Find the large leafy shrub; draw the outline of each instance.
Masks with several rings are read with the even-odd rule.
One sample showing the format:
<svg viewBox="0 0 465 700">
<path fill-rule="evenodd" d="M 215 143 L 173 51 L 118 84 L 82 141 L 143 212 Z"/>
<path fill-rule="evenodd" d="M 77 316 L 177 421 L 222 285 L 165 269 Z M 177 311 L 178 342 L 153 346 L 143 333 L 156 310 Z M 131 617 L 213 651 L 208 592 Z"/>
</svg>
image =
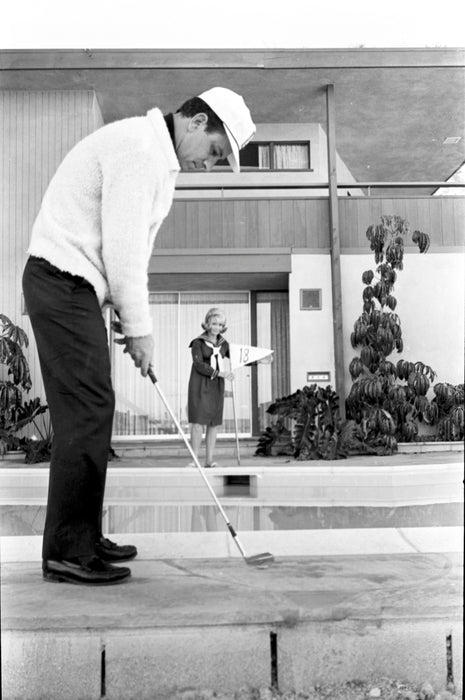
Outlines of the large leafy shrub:
<svg viewBox="0 0 465 700">
<path fill-rule="evenodd" d="M 412 441 L 418 439 L 419 423 L 437 424 L 440 439 L 461 439 L 457 435 L 463 436 L 463 388 L 440 384 L 434 386 L 435 399 L 429 401 L 427 394 L 436 376 L 432 368 L 420 361 L 412 362 L 402 359 L 395 363 L 388 359 L 395 349 L 399 354 L 404 350 L 400 318 L 395 312 L 397 301 L 393 293 L 398 272 L 403 269 L 405 241 L 410 232 L 409 224 L 399 216 L 388 216 L 382 215 L 378 224 L 368 227 L 366 234 L 375 256 L 376 270 L 366 270 L 362 275 L 364 287 L 362 294 L 363 308 L 361 316 L 356 320 L 350 340 L 353 348 L 360 348 L 360 354 L 351 360 L 349 369 L 353 382 L 346 404 L 348 418 L 352 418 L 362 427 L 368 444 L 385 446 L 387 454 L 396 451 L 398 441 Z M 430 244 L 429 235 L 417 230 L 410 236 L 421 252 L 426 253 Z"/>
<path fill-rule="evenodd" d="M 39 415 L 47 412 L 47 406 L 42 404 L 39 397 L 29 400 L 25 398 L 32 386 L 28 362 L 22 349 L 28 347 L 28 337 L 24 330 L 12 322 L 7 316 L 0 314 L 1 333 L 0 338 L 0 364 L 6 366 L 6 377 L 0 378 L 0 454 L 4 454 L 8 450 L 15 450 L 22 449 L 26 454 L 26 462 L 38 461 L 35 457 L 39 452 L 41 461 L 50 454 L 51 434 L 50 428 L 41 430 L 36 421 Z M 32 422 L 40 435 L 42 440 L 32 440 L 28 438 L 18 436 L 21 430 Z"/>
<path fill-rule="evenodd" d="M 438 425 L 438 439 L 446 441 L 464 441 L 464 384 L 454 386 L 448 383 L 438 383 L 433 386 L 433 391 L 435 396 L 431 402 L 427 413 L 426 420 L 431 423 Z"/>
</svg>

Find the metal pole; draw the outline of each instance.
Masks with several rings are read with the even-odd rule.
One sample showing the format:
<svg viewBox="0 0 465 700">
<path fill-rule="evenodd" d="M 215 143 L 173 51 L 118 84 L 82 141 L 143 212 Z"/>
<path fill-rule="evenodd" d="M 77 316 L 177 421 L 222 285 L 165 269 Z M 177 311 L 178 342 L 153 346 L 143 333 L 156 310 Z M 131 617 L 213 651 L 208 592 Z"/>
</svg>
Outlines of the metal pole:
<svg viewBox="0 0 465 700">
<path fill-rule="evenodd" d="M 332 290 L 333 325 L 333 336 L 335 363 L 335 378 L 336 392 L 339 397 L 341 418 L 345 418 L 344 358 L 343 351 L 343 332 L 342 299 L 340 264 L 340 240 L 338 206 L 336 156 L 335 113 L 334 84 L 327 84 L 326 89 L 327 125 L 328 180 L 329 184 L 329 210 Z"/>
<path fill-rule="evenodd" d="M 234 378 L 231 382 L 232 396 L 233 412 L 235 429 L 236 445 L 237 462 L 240 467 L 240 455 L 239 442 L 238 431 L 237 420 L 235 400 L 235 392 L 234 385 L 235 381 Z"/>
</svg>

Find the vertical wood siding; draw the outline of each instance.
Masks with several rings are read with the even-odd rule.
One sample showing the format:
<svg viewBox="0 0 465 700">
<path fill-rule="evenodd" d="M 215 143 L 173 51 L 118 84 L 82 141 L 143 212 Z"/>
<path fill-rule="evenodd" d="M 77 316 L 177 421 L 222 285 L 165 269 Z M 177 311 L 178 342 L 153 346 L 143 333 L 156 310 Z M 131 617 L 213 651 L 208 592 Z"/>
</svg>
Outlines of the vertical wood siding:
<svg viewBox="0 0 465 700">
<path fill-rule="evenodd" d="M 432 246 L 444 247 L 451 246 L 462 246 L 464 242 L 465 204 L 465 197 L 439 197 L 403 198 L 344 198 L 339 201 L 339 210 L 342 245 L 347 248 L 366 248 L 368 244 L 366 237 L 366 230 L 370 224 L 376 223 L 381 214 L 390 215 L 398 215 L 404 218 L 409 222 L 412 232 L 418 229 L 430 235 Z M 413 245 L 410 240 L 406 240 L 406 245 Z"/>
<path fill-rule="evenodd" d="M 316 249 L 329 248 L 329 219 L 327 198 L 293 199 L 267 199 L 221 200 L 176 200 L 157 237 L 156 248 L 162 249 L 255 248 L 304 248 Z M 465 197 L 382 198 L 378 197 L 352 198 L 339 199 L 339 215 L 341 247 L 348 249 L 367 249 L 366 228 L 376 222 L 381 214 L 397 214 L 408 220 L 413 230 L 418 229 L 428 233 L 434 246 L 460 246 L 464 243 Z"/>
<path fill-rule="evenodd" d="M 304 248 L 329 247 L 329 224 L 327 199 L 295 200 L 277 198 L 271 199 L 217 200 L 175 200 L 170 213 L 161 228 L 156 241 L 156 249 L 173 249 L 222 248 L 226 249 L 247 248 L 300 247 Z"/>
<path fill-rule="evenodd" d="M 31 368 L 32 384 L 31 397 L 44 396 L 36 349 L 28 317 L 21 313 L 22 288 L 21 281 L 32 225 L 41 203 L 44 192 L 59 163 L 74 144 L 103 123 L 94 92 L 84 91 L 46 92 L 12 91 L 0 91 L 0 184 L 1 188 L 0 283 L 0 311 L 25 330 L 31 342 L 26 354 Z"/>
</svg>

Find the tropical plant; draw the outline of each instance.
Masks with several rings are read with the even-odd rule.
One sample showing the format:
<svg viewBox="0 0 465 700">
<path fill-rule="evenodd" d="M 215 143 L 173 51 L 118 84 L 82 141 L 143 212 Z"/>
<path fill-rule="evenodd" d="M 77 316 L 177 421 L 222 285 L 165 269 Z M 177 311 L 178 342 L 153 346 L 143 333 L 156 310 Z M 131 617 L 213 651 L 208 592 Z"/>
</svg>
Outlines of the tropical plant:
<svg viewBox="0 0 465 700">
<path fill-rule="evenodd" d="M 255 452 L 256 457 L 259 455 L 267 457 L 275 455 L 294 455 L 291 432 L 287 427 L 283 418 L 278 417 L 272 424 L 267 426 L 261 434 L 259 438 L 257 448 Z"/>
<path fill-rule="evenodd" d="M 464 383 L 454 386 L 448 383 L 438 383 L 433 386 L 433 391 L 435 395 L 426 414 L 425 421 L 434 424 L 438 423 L 438 438 L 445 441 L 464 441 Z"/>
<path fill-rule="evenodd" d="M 346 404 L 347 421 L 342 422 L 339 415 L 338 397 L 330 387 L 323 389 L 312 385 L 275 401 L 266 411 L 277 419 L 260 436 L 255 455 L 291 454 L 298 459 L 335 459 L 358 454 L 391 454 L 397 450 L 398 441 L 412 441 L 418 438 L 420 422 L 438 426 L 439 439 L 459 440 L 464 438 L 464 385 L 453 386 L 445 383 L 433 384 L 436 374 L 432 368 L 420 361 L 413 363 L 401 358 L 396 364 L 388 359 L 393 351 L 403 352 L 403 342 L 400 318 L 395 312 L 397 301 L 393 294 L 398 272 L 403 269 L 405 241 L 410 232 L 409 223 L 400 217 L 382 215 L 378 224 L 368 227 L 366 234 L 375 255 L 376 269 L 363 272 L 363 311 L 355 323 L 350 337 L 353 348 L 361 347 L 360 354 L 351 360 L 349 369 L 353 382 Z M 426 253 L 430 244 L 429 235 L 417 230 L 410 237 L 422 253 Z M 292 419 L 294 425 L 293 434 L 285 426 L 287 419 Z M 430 401 L 426 396 L 431 387 L 436 396 Z"/>
<path fill-rule="evenodd" d="M 36 415 L 32 421 L 36 430 L 40 437 L 33 436 L 31 437 L 22 437 L 17 440 L 18 449 L 21 449 L 25 454 L 24 462 L 28 464 L 44 462 L 50 462 L 53 437 L 53 433 L 49 414 L 42 416 L 42 424 L 40 425 Z M 38 398 L 33 401 L 41 402 Z"/>
<path fill-rule="evenodd" d="M 0 338 L 0 364 L 7 367 L 6 378 L 0 378 L 0 454 L 4 454 L 8 450 L 22 449 L 26 451 L 25 446 L 31 441 L 27 438 L 18 437 L 17 433 L 32 422 L 43 439 L 47 438 L 51 443 L 51 435 L 42 434 L 36 422 L 37 417 L 47 411 L 47 406 L 42 404 L 39 397 L 25 401 L 25 396 L 30 390 L 32 385 L 28 363 L 22 348 L 28 348 L 28 337 L 24 330 L 12 322 L 7 316 L 0 314 L 1 333 Z"/>
<path fill-rule="evenodd" d="M 393 294 L 398 272 L 403 269 L 405 241 L 410 232 L 409 224 L 399 216 L 388 216 L 382 215 L 378 224 L 368 227 L 366 234 L 375 255 L 376 269 L 363 272 L 362 281 L 365 286 L 362 293 L 363 312 L 355 322 L 350 340 L 353 348 L 361 348 L 360 354 L 351 360 L 349 369 L 353 382 L 346 404 L 347 414 L 362 426 L 368 443 L 384 445 L 388 454 L 396 451 L 398 441 L 412 441 L 418 437 L 418 423 L 422 421 L 432 424 L 439 422 L 439 406 L 426 397 L 436 375 L 432 368 L 420 361 L 414 362 L 400 360 L 395 364 L 387 358 L 395 349 L 399 354 L 404 350 L 400 318 L 395 312 L 397 301 Z M 410 236 L 421 252 L 426 253 L 430 244 L 429 235 L 417 230 Z M 398 380 L 404 380 L 406 384 L 400 384 Z"/>
<path fill-rule="evenodd" d="M 260 437 L 255 454 L 264 456 L 277 455 L 291 455 L 298 460 L 331 460 L 344 458 L 352 454 L 378 454 L 381 449 L 366 444 L 363 429 L 352 420 L 342 422 L 339 410 L 339 398 L 330 385 L 324 388 L 314 384 L 303 387 L 290 395 L 276 400 L 266 411 L 275 417 L 275 422 L 266 428 Z M 292 420 L 293 430 L 288 430 L 284 424 Z"/>
</svg>

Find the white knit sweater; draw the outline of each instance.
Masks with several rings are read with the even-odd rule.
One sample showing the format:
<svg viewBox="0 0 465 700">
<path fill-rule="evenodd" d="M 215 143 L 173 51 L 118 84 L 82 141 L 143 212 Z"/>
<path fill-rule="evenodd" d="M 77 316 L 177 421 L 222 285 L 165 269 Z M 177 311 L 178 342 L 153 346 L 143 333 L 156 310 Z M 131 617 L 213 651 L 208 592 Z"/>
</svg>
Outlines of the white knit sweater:
<svg viewBox="0 0 465 700">
<path fill-rule="evenodd" d="M 148 304 L 147 269 L 157 231 L 171 207 L 179 165 L 166 123 L 160 110 L 152 109 L 143 117 L 135 117 L 108 124 L 83 139 L 67 154 L 50 183 L 33 227 L 28 254 L 45 259 L 61 270 L 87 279 L 93 286 L 100 304 L 112 304 L 118 311 L 124 334 L 135 338 L 152 333 L 152 323 Z"/>
</svg>

